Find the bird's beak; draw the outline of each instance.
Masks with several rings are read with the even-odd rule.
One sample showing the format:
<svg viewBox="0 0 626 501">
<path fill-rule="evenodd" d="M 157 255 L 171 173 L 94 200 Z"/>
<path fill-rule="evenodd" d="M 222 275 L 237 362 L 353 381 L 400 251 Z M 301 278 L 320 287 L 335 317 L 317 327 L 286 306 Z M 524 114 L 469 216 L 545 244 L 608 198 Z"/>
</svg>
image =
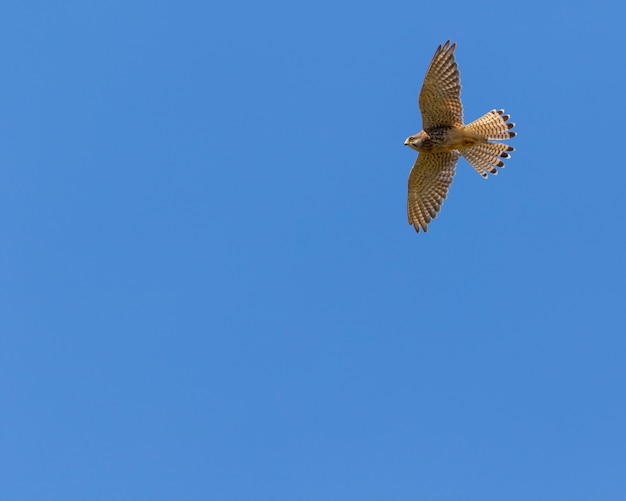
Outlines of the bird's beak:
<svg viewBox="0 0 626 501">
<path fill-rule="evenodd" d="M 409 138 L 407 138 L 404 143 L 404 145 L 409 145 Z"/>
</svg>

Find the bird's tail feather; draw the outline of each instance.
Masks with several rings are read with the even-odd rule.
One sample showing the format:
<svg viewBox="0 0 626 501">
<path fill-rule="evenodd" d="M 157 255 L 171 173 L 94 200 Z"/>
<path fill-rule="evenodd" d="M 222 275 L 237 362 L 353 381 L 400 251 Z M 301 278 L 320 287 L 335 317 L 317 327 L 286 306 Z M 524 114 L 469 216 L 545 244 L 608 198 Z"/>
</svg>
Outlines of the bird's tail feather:
<svg viewBox="0 0 626 501">
<path fill-rule="evenodd" d="M 515 136 L 516 132 L 511 131 L 515 124 L 511 122 L 507 122 L 511 116 L 504 114 L 504 110 L 492 110 L 481 117 L 465 126 L 464 130 L 474 135 L 480 136 L 481 138 L 491 140 L 504 140 L 509 139 Z"/>
<path fill-rule="evenodd" d="M 514 148 L 508 145 L 500 143 L 486 143 L 482 144 L 478 144 L 468 148 L 460 150 L 461 153 L 467 160 L 477 171 L 482 177 L 487 178 L 487 172 L 496 175 L 497 171 L 496 167 L 501 168 L 505 166 L 502 159 L 510 158 L 509 152 L 514 151 Z"/>
</svg>

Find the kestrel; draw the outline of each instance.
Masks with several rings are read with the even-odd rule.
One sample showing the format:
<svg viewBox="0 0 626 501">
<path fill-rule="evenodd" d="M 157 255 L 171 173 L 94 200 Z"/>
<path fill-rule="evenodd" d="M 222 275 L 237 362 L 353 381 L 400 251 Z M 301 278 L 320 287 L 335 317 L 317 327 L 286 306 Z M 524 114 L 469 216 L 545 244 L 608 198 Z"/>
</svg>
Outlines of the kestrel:
<svg viewBox="0 0 626 501">
<path fill-rule="evenodd" d="M 439 45 L 427 71 L 419 97 L 419 106 L 422 114 L 423 130 L 405 140 L 404 144 L 419 152 L 408 180 L 408 220 L 418 233 L 421 229 L 426 233 L 428 225 L 440 209 L 452 182 L 457 162 L 461 154 L 482 177 L 487 179 L 487 172 L 497 175 L 497 168 L 505 167 L 502 159 L 510 158 L 509 153 L 515 149 L 509 145 L 488 141 L 493 139 L 504 140 L 514 137 L 516 133 L 511 131 L 515 124 L 508 121 L 510 117 L 504 114 L 504 110 L 492 110 L 468 125 L 463 125 L 463 111 L 460 95 L 461 88 L 458 68 L 454 58 L 455 45 L 448 41 L 443 46 Z"/>
</svg>

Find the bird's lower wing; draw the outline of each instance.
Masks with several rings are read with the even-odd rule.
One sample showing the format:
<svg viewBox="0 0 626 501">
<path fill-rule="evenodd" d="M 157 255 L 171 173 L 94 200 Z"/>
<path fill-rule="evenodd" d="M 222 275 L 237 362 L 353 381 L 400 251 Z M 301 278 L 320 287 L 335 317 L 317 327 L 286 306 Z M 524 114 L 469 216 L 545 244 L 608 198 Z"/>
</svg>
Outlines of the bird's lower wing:
<svg viewBox="0 0 626 501">
<path fill-rule="evenodd" d="M 418 233 L 421 227 L 425 233 L 429 222 L 435 218 L 447 194 L 455 173 L 455 166 L 460 155 L 457 151 L 440 153 L 419 153 L 408 180 L 408 216 L 409 224 L 413 225 Z"/>
</svg>

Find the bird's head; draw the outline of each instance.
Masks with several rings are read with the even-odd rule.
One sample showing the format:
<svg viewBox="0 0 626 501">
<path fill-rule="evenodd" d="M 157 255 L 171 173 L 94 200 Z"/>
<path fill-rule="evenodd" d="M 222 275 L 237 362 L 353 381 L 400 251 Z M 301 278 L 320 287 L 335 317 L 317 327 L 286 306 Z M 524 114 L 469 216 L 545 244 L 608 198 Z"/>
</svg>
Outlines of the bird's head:
<svg viewBox="0 0 626 501">
<path fill-rule="evenodd" d="M 422 130 L 420 132 L 407 138 L 404 143 L 406 145 L 415 150 L 419 152 L 423 144 L 424 140 L 427 136 Z"/>
</svg>

